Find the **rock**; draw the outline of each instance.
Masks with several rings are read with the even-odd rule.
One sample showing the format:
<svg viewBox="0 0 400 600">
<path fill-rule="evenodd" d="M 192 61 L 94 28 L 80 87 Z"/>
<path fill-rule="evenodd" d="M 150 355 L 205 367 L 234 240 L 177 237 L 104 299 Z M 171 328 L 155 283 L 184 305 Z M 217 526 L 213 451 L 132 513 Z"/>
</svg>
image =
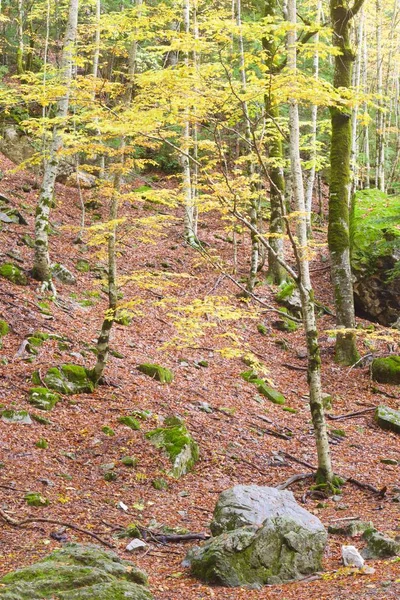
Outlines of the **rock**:
<svg viewBox="0 0 400 600">
<path fill-rule="evenodd" d="M 81 170 L 72 173 L 63 181 L 66 186 L 77 188 L 81 187 L 82 188 L 89 189 L 95 187 L 97 182 L 97 178 L 94 175 Z"/>
<path fill-rule="evenodd" d="M 27 503 L 29 506 L 38 507 L 48 506 L 50 504 L 49 500 L 37 492 L 29 492 L 25 494 L 24 498 Z"/>
<path fill-rule="evenodd" d="M 28 285 L 28 280 L 25 274 L 21 270 L 20 268 L 12 263 L 3 263 L 0 267 L 0 276 L 18 285 Z"/>
<path fill-rule="evenodd" d="M 351 244 L 352 250 L 351 263 L 354 280 L 353 285 L 356 310 L 359 316 L 366 317 L 386 326 L 390 326 L 400 318 L 400 306 L 398 300 L 400 296 L 400 271 L 399 267 L 400 251 L 400 232 L 397 226 L 400 212 L 400 197 L 393 197 L 389 199 L 387 195 L 377 190 L 370 189 L 357 192 L 354 203 L 354 209 L 351 220 Z"/>
<path fill-rule="evenodd" d="M 62 283 L 69 285 L 76 285 L 76 279 L 72 272 L 66 267 L 60 263 L 56 263 L 51 266 L 52 275 Z"/>
<path fill-rule="evenodd" d="M 143 541 L 137 538 L 136 538 L 130 542 L 126 547 L 126 551 L 131 552 L 133 552 L 139 550 L 144 550 L 148 545 Z"/>
<path fill-rule="evenodd" d="M 333 524 L 328 526 L 328 533 L 335 535 L 341 535 L 349 537 L 354 537 L 373 527 L 372 522 L 366 522 L 358 520 L 343 522 L 337 524 Z"/>
<path fill-rule="evenodd" d="M 53 409 L 56 403 L 60 401 L 60 396 L 43 387 L 37 387 L 29 389 L 29 401 L 32 405 L 41 410 L 49 411 Z"/>
<path fill-rule="evenodd" d="M 158 428 L 147 433 L 146 438 L 150 440 L 152 444 L 165 451 L 172 464 L 171 476 L 178 478 L 190 471 L 199 458 L 199 449 L 198 445 L 191 436 L 182 420 L 174 415 L 165 419 L 164 423 L 164 427 Z"/>
<path fill-rule="evenodd" d="M 1 419 L 5 422 L 9 423 L 28 424 L 28 425 L 32 424 L 31 418 L 28 412 L 23 410 L 18 411 L 10 409 L 8 410 L 3 410 L 1 413 Z"/>
<path fill-rule="evenodd" d="M 16 164 L 20 164 L 25 161 L 33 157 L 35 150 L 28 136 L 22 133 L 22 132 L 18 126 L 13 124 L 8 124 L 4 129 L 0 138 L 0 151 L 10 160 Z"/>
<path fill-rule="evenodd" d="M 283 405 L 286 401 L 285 397 L 281 393 L 270 386 L 263 379 L 258 376 L 257 372 L 252 369 L 241 373 L 241 377 L 246 381 L 255 385 L 256 385 L 258 392 L 262 395 L 266 397 L 272 402 L 276 404 Z"/>
<path fill-rule="evenodd" d="M 138 462 L 138 459 L 134 457 L 129 456 L 125 456 L 121 458 L 121 463 L 125 466 L 129 467 L 133 467 L 137 466 Z"/>
<path fill-rule="evenodd" d="M 131 416 L 122 416 L 118 418 L 118 422 L 124 425 L 125 425 L 133 430 L 140 430 L 140 423 L 136 419 Z"/>
<path fill-rule="evenodd" d="M 73 364 L 65 364 L 60 367 L 62 368 L 53 367 L 48 370 L 43 380 L 47 387 L 60 393 L 67 394 L 92 393 L 95 387 L 94 384 L 90 378 L 90 372 L 82 366 Z"/>
<path fill-rule="evenodd" d="M 392 557 L 396 556 L 400 556 L 400 541 L 394 539 L 372 528 L 365 530 L 362 537 L 368 542 L 366 547 L 362 552 L 362 556 L 366 559 L 375 559 Z"/>
<path fill-rule="evenodd" d="M 172 383 L 174 376 L 172 371 L 168 369 L 157 364 L 143 363 L 138 366 L 137 368 L 140 372 L 145 374 L 162 383 Z"/>
<path fill-rule="evenodd" d="M 76 264 L 76 269 L 81 272 L 85 273 L 90 271 L 90 264 L 87 260 L 83 259 L 79 259 Z"/>
<path fill-rule="evenodd" d="M 293 282 L 287 282 L 281 285 L 279 292 L 275 296 L 275 300 L 289 310 L 293 312 L 296 316 L 300 318 L 302 313 L 300 293 L 295 283 Z"/>
<path fill-rule="evenodd" d="M 276 584 L 301 578 L 319 570 L 327 538 L 327 534 L 321 522 L 297 504 L 292 493 L 271 488 L 252 485 L 244 486 L 239 485 L 222 493 L 215 509 L 211 529 L 215 536 L 200 547 L 196 547 L 188 553 L 186 560 L 191 569 L 192 574 L 207 582 L 221 584 L 227 586 L 247 586 L 258 588 L 266 584 Z"/>
<path fill-rule="evenodd" d="M 394 466 L 399 464 L 399 462 L 397 460 L 389 458 L 383 458 L 379 461 L 383 464 L 392 465 Z"/>
<path fill-rule="evenodd" d="M 382 406 L 377 407 L 374 416 L 375 420 L 380 427 L 384 429 L 393 431 L 400 434 L 400 411 L 391 408 L 386 406 L 380 405 Z"/>
<path fill-rule="evenodd" d="M 61 549 L 55 551 L 40 561 L 30 566 L 12 572 L 0 579 L 0 600 L 31 600 L 35 599 L 48 600 L 57 597 L 58 600 L 152 600 L 152 596 L 148 590 L 146 574 L 129 561 L 122 560 L 114 553 L 93 545 L 65 544 Z"/>
<path fill-rule="evenodd" d="M 361 569 L 364 565 L 364 560 L 355 546 L 348 545 L 346 546 L 342 546 L 342 558 L 344 566 L 355 567 Z"/>
<path fill-rule="evenodd" d="M 373 360 L 371 366 L 371 375 L 373 380 L 382 383 L 400 384 L 400 356 L 396 355 L 394 355 L 384 358 L 378 358 Z"/>
<path fill-rule="evenodd" d="M 128 510 L 128 506 L 124 503 L 121 501 L 119 501 L 117 505 L 117 508 L 124 511 L 125 512 L 129 511 Z"/>
</svg>

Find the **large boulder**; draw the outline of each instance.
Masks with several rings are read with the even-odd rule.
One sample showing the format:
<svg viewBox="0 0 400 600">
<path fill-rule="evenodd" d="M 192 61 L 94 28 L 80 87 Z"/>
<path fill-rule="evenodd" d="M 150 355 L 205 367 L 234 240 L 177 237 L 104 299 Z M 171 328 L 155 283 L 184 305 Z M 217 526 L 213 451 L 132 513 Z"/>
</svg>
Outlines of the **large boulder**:
<svg viewBox="0 0 400 600">
<path fill-rule="evenodd" d="M 387 326 L 395 324 L 400 319 L 400 306 L 398 300 L 400 296 L 400 232 L 398 225 L 400 218 L 400 197 L 388 198 L 384 193 L 377 190 L 363 190 L 356 194 L 351 222 L 351 261 L 354 278 L 354 295 L 356 311 L 360 316 L 369 318 Z"/>
<path fill-rule="evenodd" d="M 196 547 L 189 552 L 186 560 L 191 569 L 192 574 L 205 581 L 230 586 L 248 586 L 258 588 L 266 584 L 276 584 L 302 578 L 321 569 L 321 563 L 328 534 L 319 519 L 298 505 L 291 492 L 277 490 L 276 488 L 238 485 L 221 493 L 215 509 L 211 529 L 214 536 L 200 547 Z"/>
<path fill-rule="evenodd" d="M 62 394 L 72 394 L 89 393 L 93 392 L 95 386 L 90 376 L 90 372 L 82 366 L 73 364 L 65 364 L 60 367 L 51 367 L 47 372 L 43 379 L 44 384 L 50 389 Z M 40 376 L 35 373 L 33 377 L 34 383 L 40 385 L 41 383 Z"/>
<path fill-rule="evenodd" d="M 377 358 L 372 361 L 371 368 L 371 375 L 373 380 L 382 383 L 400 384 L 400 355 L 392 355 L 387 357 Z"/>
<path fill-rule="evenodd" d="M 25 600 L 40 599 L 44 600 L 56 598 L 62 600 L 152 600 L 152 596 L 147 588 L 147 578 L 146 574 L 129 561 L 121 560 L 115 553 L 106 551 L 94 545 L 65 544 L 61 550 L 57 550 L 37 563 L 10 573 L 0 579 L 0 600 Z"/>
</svg>

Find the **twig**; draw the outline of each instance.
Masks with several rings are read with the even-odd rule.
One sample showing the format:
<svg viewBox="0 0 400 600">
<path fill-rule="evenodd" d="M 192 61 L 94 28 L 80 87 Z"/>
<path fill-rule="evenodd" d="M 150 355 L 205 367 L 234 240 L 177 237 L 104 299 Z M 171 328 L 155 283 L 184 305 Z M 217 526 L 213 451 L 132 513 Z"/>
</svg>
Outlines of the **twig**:
<svg viewBox="0 0 400 600">
<path fill-rule="evenodd" d="M 267 428 L 263 428 L 259 426 L 256 424 L 254 424 L 260 431 L 268 435 L 282 439 L 288 441 L 290 441 L 292 438 L 286 434 L 280 433 L 275 430 Z"/>
<path fill-rule="evenodd" d="M 351 517 L 351 516 L 349 517 L 345 517 L 333 519 L 330 521 L 333 522 L 348 521 L 352 521 L 359 520 L 360 518 L 360 516 Z"/>
<path fill-rule="evenodd" d="M 304 474 L 298 474 L 294 475 L 281 484 L 275 487 L 279 490 L 283 490 L 287 488 L 295 482 L 309 478 L 313 478 L 314 477 L 314 473 L 306 473 Z"/>
<path fill-rule="evenodd" d="M 359 411 L 354 412 L 345 414 L 344 415 L 334 416 L 327 414 L 327 418 L 334 421 L 338 420 L 342 420 L 355 417 L 357 416 L 361 416 L 367 413 L 372 412 L 376 410 L 376 406 L 370 408 Z"/>
<path fill-rule="evenodd" d="M 289 369 L 299 371 L 307 371 L 308 369 L 308 368 L 304 366 L 300 366 L 294 365 L 287 363 L 282 363 L 282 367 L 283 366 Z"/>
<path fill-rule="evenodd" d="M 370 491 L 376 494 L 380 494 L 383 490 L 379 490 L 370 484 L 366 483 L 363 483 L 355 479 L 350 477 L 351 478 L 346 478 L 346 482 L 352 483 L 354 485 L 362 489 Z"/>
<path fill-rule="evenodd" d="M 287 458 L 297 463 L 307 467 L 308 468 L 309 468 L 315 472 L 316 470 L 316 468 L 314 466 L 307 462 L 300 459 L 284 451 L 282 451 L 278 452 Z"/>
<path fill-rule="evenodd" d="M 36 517 L 28 518 L 21 521 L 18 521 L 8 515 L 0 508 L 0 516 L 9 524 L 15 527 L 22 527 L 25 525 L 32 523 L 48 523 L 72 529 L 81 533 L 89 536 L 95 539 L 102 544 L 109 548 L 114 548 L 115 546 L 106 541 L 95 533 L 79 527 L 71 523 L 58 520 Z"/>
</svg>

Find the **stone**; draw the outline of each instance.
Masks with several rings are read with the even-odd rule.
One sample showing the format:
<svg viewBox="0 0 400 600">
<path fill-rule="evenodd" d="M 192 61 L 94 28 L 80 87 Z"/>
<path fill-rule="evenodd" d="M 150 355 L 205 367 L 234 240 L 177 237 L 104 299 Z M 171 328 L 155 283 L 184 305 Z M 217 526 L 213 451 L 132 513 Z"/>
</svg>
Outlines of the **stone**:
<svg viewBox="0 0 400 600">
<path fill-rule="evenodd" d="M 134 417 L 127 415 L 129 416 L 122 416 L 118 418 L 118 422 L 128 427 L 133 430 L 140 430 L 140 423 Z"/>
<path fill-rule="evenodd" d="M 189 566 L 193 575 L 204 581 L 231 587 L 242 586 L 258 588 L 266 584 L 277 584 L 302 578 L 320 569 L 327 536 L 325 529 L 319 519 L 298 505 L 291 492 L 252 485 L 239 485 L 225 491 L 221 494 L 215 507 L 211 529 L 214 536 L 200 547 L 193 548 L 186 557 L 185 564 Z"/>
<path fill-rule="evenodd" d="M 60 401 L 60 396 L 56 393 L 52 392 L 46 388 L 42 387 L 34 387 L 29 390 L 29 401 L 32 405 L 41 410 L 48 411 L 53 409 L 56 403 Z"/>
<path fill-rule="evenodd" d="M 69 395 L 83 393 L 92 393 L 95 387 L 93 382 L 90 378 L 90 371 L 79 365 L 69 364 L 65 364 L 60 367 L 53 367 L 48 370 L 43 380 L 47 387 L 60 393 Z"/>
<path fill-rule="evenodd" d="M 116 554 L 94 545 L 64 544 L 62 548 L 53 552 L 48 556 L 32 565 L 10 573 L 0 579 L 0 600 L 31 600 L 35 599 L 48 600 L 57 597 L 57 600 L 152 600 L 152 596 L 147 587 L 147 576 L 142 570 L 138 569 L 134 563 L 120 559 Z"/>
<path fill-rule="evenodd" d="M 137 538 L 134 538 L 126 547 L 126 551 L 131 552 L 133 552 L 139 550 L 144 550 L 148 545 L 143 541 Z"/>
<path fill-rule="evenodd" d="M 62 283 L 69 285 L 76 285 L 76 278 L 70 270 L 66 267 L 60 263 L 56 263 L 51 266 L 52 275 L 58 280 Z"/>
<path fill-rule="evenodd" d="M 293 281 L 287 282 L 281 285 L 279 291 L 275 296 L 275 300 L 282 305 L 287 309 L 293 312 L 296 316 L 300 318 L 302 313 L 300 293 L 295 283 Z"/>
<path fill-rule="evenodd" d="M 43 496 L 38 492 L 29 492 L 25 494 L 24 498 L 27 503 L 29 506 L 38 507 L 48 506 L 50 503 L 48 499 Z"/>
<path fill-rule="evenodd" d="M 20 127 L 15 124 L 7 124 L 5 128 L 2 130 L 2 134 L 0 137 L 0 151 L 10 160 L 16 164 L 20 164 L 23 162 L 32 158 L 35 153 L 35 149 L 29 137 L 23 133 Z"/>
<path fill-rule="evenodd" d="M 76 264 L 76 269 L 81 272 L 86 273 L 90 271 L 90 264 L 87 260 L 83 259 L 79 259 Z"/>
<path fill-rule="evenodd" d="M 32 422 L 31 418 L 28 412 L 23 410 L 18 410 L 20 411 L 10 409 L 6 409 L 1 412 L 1 417 L 2 421 L 9 423 L 14 423 L 30 425 Z"/>
<path fill-rule="evenodd" d="M 262 396 L 266 397 L 275 404 L 283 405 L 286 401 L 284 395 L 267 384 L 265 380 L 259 377 L 257 373 L 254 369 L 250 369 L 241 373 L 241 377 L 246 381 L 255 385 L 258 391 Z"/>
<path fill-rule="evenodd" d="M 74 172 L 65 179 L 64 185 L 71 187 L 78 188 L 90 189 L 96 186 L 97 179 L 94 175 L 81 170 L 77 171 L 79 172 Z"/>
<path fill-rule="evenodd" d="M 133 467 L 137 466 L 138 462 L 138 459 L 134 457 L 129 456 L 125 456 L 121 458 L 121 462 L 124 466 L 129 467 Z"/>
<path fill-rule="evenodd" d="M 386 406 L 381 405 L 376 408 L 374 417 L 376 422 L 380 427 L 384 429 L 393 431 L 400 434 L 400 411 L 391 408 Z"/>
<path fill-rule="evenodd" d="M 381 383 L 400 384 L 400 356 L 396 355 L 392 355 L 385 358 L 377 358 L 372 361 L 371 368 L 371 376 L 374 381 Z"/>
<path fill-rule="evenodd" d="M 396 556 L 400 556 L 400 541 L 387 536 L 371 527 L 363 533 L 363 539 L 367 541 L 367 546 L 362 552 L 362 556 L 366 559 L 374 559 L 387 558 Z"/>
<path fill-rule="evenodd" d="M 137 368 L 140 372 L 145 374 L 152 378 L 161 383 L 172 383 L 174 376 L 172 371 L 160 365 L 156 364 L 146 363 L 142 363 Z"/>
<path fill-rule="evenodd" d="M 377 190 L 369 189 L 357 192 L 355 197 L 350 229 L 351 241 L 351 259 L 352 273 L 354 278 L 353 285 L 356 312 L 361 317 L 376 321 L 385 326 L 392 326 L 400 318 L 400 306 L 398 300 L 400 296 L 400 232 L 398 228 L 400 209 L 400 197 L 390 197 Z"/>
<path fill-rule="evenodd" d="M 342 558 L 344 566 L 355 567 L 359 569 L 363 568 L 364 564 L 364 560 L 363 558 L 355 546 L 349 545 L 343 545 L 342 548 Z"/>
<path fill-rule="evenodd" d="M 21 270 L 20 268 L 12 263 L 3 263 L 0 267 L 0 276 L 18 285 L 28 285 L 28 280 L 25 274 Z"/>
<path fill-rule="evenodd" d="M 166 453 L 170 460 L 172 465 L 171 474 L 173 477 L 178 478 L 190 471 L 199 458 L 199 447 L 188 431 L 183 421 L 179 417 L 172 416 L 165 419 L 164 426 L 151 431 L 146 434 L 146 438 L 150 440 L 156 447 L 161 449 Z"/>
<path fill-rule="evenodd" d="M 344 522 L 333 524 L 328 526 L 328 533 L 334 535 L 340 535 L 348 537 L 354 537 L 373 527 L 372 522 L 366 522 L 358 520 Z"/>
</svg>

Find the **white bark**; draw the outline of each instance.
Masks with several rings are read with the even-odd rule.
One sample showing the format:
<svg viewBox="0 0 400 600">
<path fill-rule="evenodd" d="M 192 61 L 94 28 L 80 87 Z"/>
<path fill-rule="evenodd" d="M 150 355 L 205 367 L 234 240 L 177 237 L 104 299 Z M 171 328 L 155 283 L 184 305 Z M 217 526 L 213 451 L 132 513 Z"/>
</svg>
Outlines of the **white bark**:
<svg viewBox="0 0 400 600">
<path fill-rule="evenodd" d="M 383 60 L 381 43 L 382 45 L 382 9 L 381 0 L 376 0 L 376 34 L 377 56 L 377 70 L 376 74 L 377 78 L 377 83 L 378 105 L 376 120 L 376 179 L 375 183 L 377 188 L 383 192 L 385 189 L 385 157 L 384 124 L 383 99 L 382 97 L 383 91 Z"/>
<path fill-rule="evenodd" d="M 74 55 L 74 47 L 76 38 L 78 17 L 78 0 L 70 0 L 68 18 L 64 40 L 61 63 L 61 79 L 66 93 L 58 100 L 56 113 L 57 123 L 54 127 L 48 160 L 45 166 L 44 175 L 35 218 L 35 254 L 33 272 L 36 279 L 45 282 L 51 280 L 50 264 L 48 246 L 48 230 L 50 210 L 53 202 L 54 189 L 58 168 L 60 151 L 63 145 L 63 140 L 59 129 L 68 114 Z"/>
<path fill-rule="evenodd" d="M 320 354 L 318 342 L 318 335 L 315 316 L 314 296 L 310 277 L 308 253 L 307 223 L 305 207 L 305 201 L 300 154 L 300 136 L 298 104 L 296 99 L 289 99 L 289 134 L 290 158 L 292 181 L 292 191 L 295 209 L 298 213 L 297 222 L 297 236 L 298 244 L 296 250 L 297 260 L 299 271 L 299 286 L 302 308 L 303 321 L 307 343 L 308 361 L 308 376 L 310 399 L 310 407 L 315 435 L 318 459 L 318 475 L 325 481 L 330 482 L 333 478 L 326 424 L 322 400 L 320 361 Z M 296 0 L 289 0 L 287 6 L 288 21 L 291 26 L 287 34 L 288 46 L 288 67 L 296 77 L 297 62 L 296 57 Z"/>
<path fill-rule="evenodd" d="M 352 132 L 351 137 L 351 156 L 350 160 L 352 175 L 352 187 L 351 198 L 359 186 L 358 159 L 358 128 L 357 124 L 359 107 L 357 103 L 352 110 L 351 121 Z M 360 16 L 359 24 L 356 37 L 356 45 L 357 51 L 353 73 L 353 86 L 358 94 L 360 89 L 361 77 L 362 47 L 364 24 L 364 12 L 362 9 Z"/>
</svg>

